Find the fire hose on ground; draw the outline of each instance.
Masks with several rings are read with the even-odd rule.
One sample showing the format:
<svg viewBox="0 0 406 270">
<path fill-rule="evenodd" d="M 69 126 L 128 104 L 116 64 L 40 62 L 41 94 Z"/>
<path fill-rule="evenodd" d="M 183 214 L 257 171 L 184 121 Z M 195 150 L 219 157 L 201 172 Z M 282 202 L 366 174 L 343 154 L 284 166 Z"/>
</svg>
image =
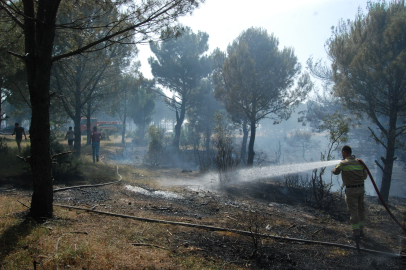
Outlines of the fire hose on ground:
<svg viewBox="0 0 406 270">
<path fill-rule="evenodd" d="M 242 235 L 251 236 L 274 239 L 276 240 L 293 242 L 309 244 L 317 244 L 327 246 L 331 246 L 340 248 L 345 249 L 362 251 L 378 255 L 399 258 L 405 259 L 406 255 L 394 253 L 377 251 L 377 250 L 366 249 L 342 244 L 295 238 L 278 236 L 274 235 L 264 234 L 247 231 L 212 226 L 190 223 L 169 221 L 132 216 L 119 214 L 108 212 L 93 210 L 95 208 L 89 209 L 84 208 L 66 205 L 54 204 L 54 206 L 71 209 L 74 209 L 106 215 L 137 220 L 147 222 L 166 224 L 190 227 L 212 231 L 225 231 L 234 233 Z M 387 206 L 378 190 L 370 172 L 365 164 L 362 160 L 359 160 L 361 164 L 365 167 L 378 194 L 379 197 L 384 205 L 386 209 L 394 220 L 399 225 L 406 231 L 405 227 L 395 218 Z M 119 182 L 123 179 L 118 173 L 118 166 L 117 168 L 117 173 L 120 177 L 120 181 L 109 183 L 110 184 Z"/>
<path fill-rule="evenodd" d="M 357 160 L 363 165 L 363 166 L 366 170 L 369 176 L 377 194 L 384 207 L 389 214 L 398 226 L 399 225 L 406 233 L 406 227 L 399 222 L 390 210 L 386 203 L 382 197 L 381 193 L 380 193 L 376 184 L 368 168 L 364 162 L 360 159 Z"/>
<path fill-rule="evenodd" d="M 342 244 L 327 242 L 318 241 L 303 239 L 264 234 L 241 230 L 218 227 L 198 224 L 190 223 L 169 221 L 132 216 L 119 214 L 108 212 L 100 211 L 78 207 L 73 206 L 65 205 L 54 204 L 54 206 L 71 209 L 81 210 L 94 213 L 124 218 L 132 219 L 140 221 L 173 225 L 197 228 L 212 231 L 224 231 L 247 236 L 252 236 L 264 238 L 269 238 L 277 240 L 295 242 L 309 244 L 316 244 L 336 247 L 344 249 L 355 250 L 359 249 L 356 247 Z M 399 254 L 395 253 L 376 251 L 377 250 L 366 249 L 360 248 L 359 250 L 369 253 L 391 257 L 402 258 L 406 258 L 406 255 Z"/>
</svg>

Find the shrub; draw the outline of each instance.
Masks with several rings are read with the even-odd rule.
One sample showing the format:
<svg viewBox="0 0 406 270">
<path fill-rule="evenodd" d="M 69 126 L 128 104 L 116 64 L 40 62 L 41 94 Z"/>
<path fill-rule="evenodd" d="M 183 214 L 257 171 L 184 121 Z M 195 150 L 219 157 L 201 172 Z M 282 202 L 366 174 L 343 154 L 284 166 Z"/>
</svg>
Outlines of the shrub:
<svg viewBox="0 0 406 270">
<path fill-rule="evenodd" d="M 6 140 L 4 137 L 0 137 L 0 154 L 7 154 L 9 149 L 7 145 Z"/>
<path fill-rule="evenodd" d="M 234 145 L 234 137 L 231 130 L 224 121 L 224 117 L 219 113 L 215 113 L 215 123 L 213 144 L 215 149 L 218 151 L 214 158 L 214 166 L 219 174 L 220 181 L 224 182 L 229 180 L 230 172 L 234 171 L 240 163 L 240 159 L 236 153 L 236 148 Z"/>
<path fill-rule="evenodd" d="M 150 139 L 148 147 L 148 151 L 144 157 L 144 162 L 151 165 L 158 166 L 164 161 L 164 130 L 157 127 L 153 125 L 151 125 L 148 130 L 148 134 Z"/>
<path fill-rule="evenodd" d="M 110 136 L 115 136 L 117 133 L 117 131 L 112 129 L 101 129 L 100 131 L 102 135 L 104 141 L 111 141 Z"/>
<path fill-rule="evenodd" d="M 132 138 L 132 139 L 136 138 L 136 131 L 126 131 L 126 133 L 125 137 L 128 138 Z"/>
<path fill-rule="evenodd" d="M 63 155 L 55 157 L 54 159 L 56 163 L 52 167 L 52 174 L 56 182 L 62 181 L 70 179 L 74 176 L 77 176 L 81 174 L 79 170 L 81 163 L 81 159 L 71 154 L 66 154 L 68 155 Z M 51 152 L 53 155 L 66 152 L 66 147 L 58 142 L 56 134 L 51 134 L 50 139 L 50 144 Z M 30 148 L 29 151 L 30 153 Z"/>
</svg>

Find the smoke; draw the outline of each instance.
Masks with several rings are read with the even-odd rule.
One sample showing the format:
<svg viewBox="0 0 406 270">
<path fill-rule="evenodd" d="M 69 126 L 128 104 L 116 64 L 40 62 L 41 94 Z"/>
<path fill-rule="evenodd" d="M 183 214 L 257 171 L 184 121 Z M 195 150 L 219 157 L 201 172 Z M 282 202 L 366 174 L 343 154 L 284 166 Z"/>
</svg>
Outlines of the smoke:
<svg viewBox="0 0 406 270">
<path fill-rule="evenodd" d="M 163 186 L 182 186 L 192 190 L 216 191 L 220 189 L 221 185 L 234 184 L 238 183 L 260 181 L 258 180 L 277 178 L 284 175 L 304 172 L 323 167 L 331 167 L 331 169 L 337 164 L 339 163 L 339 160 L 334 160 L 332 161 L 323 161 L 308 163 L 304 163 L 284 165 L 278 165 L 262 167 L 257 167 L 246 169 L 241 169 L 227 173 L 226 177 L 222 176 L 222 181 L 220 181 L 220 176 L 216 173 L 208 173 L 196 178 L 178 178 L 174 179 L 170 178 L 161 179 L 159 183 Z"/>
</svg>

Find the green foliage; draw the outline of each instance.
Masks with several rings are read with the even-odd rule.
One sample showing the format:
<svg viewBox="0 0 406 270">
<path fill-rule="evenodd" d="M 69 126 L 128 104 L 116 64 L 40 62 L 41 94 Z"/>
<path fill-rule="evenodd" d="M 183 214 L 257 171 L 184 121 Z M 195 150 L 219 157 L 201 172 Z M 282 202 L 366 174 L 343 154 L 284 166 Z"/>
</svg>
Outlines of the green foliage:
<svg viewBox="0 0 406 270">
<path fill-rule="evenodd" d="M 296 57 L 292 48 L 286 48 L 279 50 L 279 41 L 273 34 L 269 35 L 265 29 L 252 27 L 243 32 L 228 46 L 226 54 L 218 50 L 214 56 L 215 62 L 215 72 L 214 77 L 216 98 L 222 100 L 226 107 L 227 111 L 237 119 L 247 121 L 251 126 L 251 134 L 248 152 L 248 165 L 252 165 L 254 157 L 255 128 L 258 122 L 265 117 L 274 119 L 275 123 L 289 118 L 293 110 L 306 96 L 313 86 L 307 73 L 298 78 L 300 74 L 301 66 Z M 291 89 L 298 77 L 296 89 Z"/>
<path fill-rule="evenodd" d="M 224 116 L 219 113 L 216 113 L 214 119 L 215 124 L 214 131 L 213 145 L 215 150 L 217 150 L 217 153 L 214 158 L 214 166 L 219 173 L 220 181 L 225 182 L 229 181 L 232 173 L 240 163 L 240 159 L 236 154 L 236 149 L 234 145 L 234 139 L 233 132 L 225 122 Z"/>
<path fill-rule="evenodd" d="M 368 14 L 363 14 L 360 9 L 355 19 L 347 22 L 341 21 L 338 27 L 334 28 L 332 37 L 327 42 L 328 53 L 332 61 L 333 77 L 335 84 L 333 90 L 335 95 L 340 98 L 348 109 L 361 117 L 367 116 L 379 130 L 368 127 L 374 139 L 386 149 L 386 154 L 379 166 L 383 171 L 381 191 L 383 198 L 387 201 L 389 196 L 395 151 L 398 147 L 398 140 L 405 135 L 406 127 L 402 122 L 406 109 L 406 88 L 405 84 L 406 76 L 406 31 L 406 6 L 404 0 L 397 0 L 387 3 L 386 1 L 368 2 Z"/>
<path fill-rule="evenodd" d="M 241 33 L 239 37 L 230 44 L 227 49 L 227 54 L 222 69 L 215 75 L 216 89 L 216 97 L 221 99 L 225 104 L 228 111 L 231 112 L 243 110 L 247 118 L 251 121 L 258 121 L 269 115 L 276 120 L 285 119 L 289 117 L 294 105 L 297 105 L 299 101 L 303 100 L 311 89 L 312 85 L 307 74 L 303 75 L 299 80 L 297 89 L 290 91 L 287 90 L 294 85 L 295 80 L 300 73 L 301 66 L 296 57 L 292 48 L 286 48 L 279 50 L 279 41 L 273 34 L 269 35 L 265 29 L 259 28 L 250 28 Z"/>
<path fill-rule="evenodd" d="M 148 130 L 148 134 L 150 139 L 148 147 L 148 151 L 144 157 L 145 160 L 144 160 L 147 164 L 155 166 L 159 166 L 164 160 L 165 159 L 164 154 L 164 130 L 157 127 L 153 125 L 151 125 Z"/>
<path fill-rule="evenodd" d="M 3 155 L 8 153 L 9 149 L 9 146 L 8 148 L 7 143 L 5 137 L 0 137 L 0 154 L 4 154 Z"/>
<path fill-rule="evenodd" d="M 199 100 L 202 88 L 199 87 L 200 81 L 208 75 L 211 69 L 210 58 L 204 54 L 208 49 L 208 34 L 200 31 L 196 34 L 188 26 L 180 32 L 181 37 L 161 43 L 150 43 L 150 48 L 155 56 L 148 59 L 152 72 L 158 83 L 169 89 L 173 94 L 173 98 L 166 98 L 166 102 L 176 113 L 176 118 L 175 135 L 173 143 L 174 147 L 179 148 L 179 144 L 181 128 L 188 109 L 194 107 Z"/>
<path fill-rule="evenodd" d="M 110 136 L 114 134 L 115 132 L 114 130 L 106 129 L 101 129 L 100 131 L 102 135 L 103 140 L 106 141 L 110 141 L 110 139 L 111 141 Z"/>
<path fill-rule="evenodd" d="M 123 123 L 123 129 L 122 136 L 124 136 L 126 131 L 125 129 L 128 122 L 128 117 L 132 106 L 135 106 L 132 103 L 134 96 L 137 92 L 143 79 L 143 76 L 138 77 L 134 74 L 127 73 L 123 75 L 120 79 L 118 85 L 118 91 L 109 104 L 108 112 L 111 116 L 118 117 Z M 124 138 L 122 137 L 122 142 L 124 142 Z"/>
<path fill-rule="evenodd" d="M 319 146 L 319 142 L 312 140 L 312 132 L 308 131 L 295 130 L 293 134 L 292 134 L 287 138 L 287 142 L 291 147 L 300 148 L 302 153 L 302 156 L 305 161 L 307 161 L 305 156 L 306 152 L 310 150 Z"/>
<path fill-rule="evenodd" d="M 148 143 L 148 132 L 146 135 L 144 131 L 140 131 L 140 129 L 138 126 L 135 131 L 134 130 L 135 135 L 132 141 L 138 146 L 146 146 Z"/>
<path fill-rule="evenodd" d="M 57 156 L 55 159 L 56 164 L 53 164 L 52 170 L 52 174 L 56 182 L 60 183 L 60 182 L 72 180 L 72 178 L 81 175 L 80 168 L 82 162 L 81 159 L 74 155 L 69 154 L 67 155 Z M 67 151 L 66 147 L 59 142 L 58 137 L 58 133 L 51 133 L 50 142 L 51 153 L 54 155 L 56 154 L 63 153 Z M 24 156 L 29 156 L 32 149 L 28 149 L 24 151 L 29 151 L 28 153 L 24 153 Z"/>
<path fill-rule="evenodd" d="M 126 134 L 126 138 L 130 138 L 134 139 L 136 136 L 136 131 L 127 131 Z"/>
<path fill-rule="evenodd" d="M 327 156 L 327 160 L 335 159 L 333 155 L 332 157 L 332 152 L 336 150 L 338 146 L 347 142 L 348 140 L 349 125 L 350 121 L 348 118 L 341 113 L 335 111 L 333 115 L 327 115 L 322 119 L 323 123 L 320 126 L 321 129 L 327 131 L 329 135 L 329 147 Z"/>
<path fill-rule="evenodd" d="M 117 86 L 123 69 L 129 65 L 129 58 L 137 54 L 137 50 L 135 46 L 131 46 L 127 44 L 116 44 L 110 46 L 109 49 L 93 52 L 92 57 L 85 55 L 80 55 L 57 62 L 53 65 L 51 85 L 52 91 L 57 93 L 59 107 L 64 109 L 63 115 L 68 115 L 75 123 L 75 129 L 79 129 L 79 120 L 83 115 L 89 120 L 95 112 L 107 107 L 111 100 L 111 96 L 121 96 L 120 90 Z M 61 3 L 61 11 L 58 15 L 58 23 L 66 23 L 72 21 L 76 21 L 96 13 L 101 9 L 105 10 L 103 16 L 92 21 L 89 21 L 89 27 L 98 27 L 100 23 L 105 23 L 118 20 L 119 14 L 117 8 L 109 1 L 104 1 L 98 5 L 93 5 L 88 1 L 81 1 L 74 10 L 67 9 L 68 3 Z M 84 32 L 75 31 L 70 28 L 65 28 L 61 31 L 70 37 L 67 41 L 64 36 L 57 36 L 55 42 L 55 50 L 60 51 L 71 51 L 84 41 L 88 41 L 98 37 L 93 36 L 95 35 L 86 36 Z M 107 34 L 108 29 L 99 27 L 98 36 Z M 80 153 L 81 144 L 75 143 L 76 154 Z"/>
<path fill-rule="evenodd" d="M 137 137 L 142 140 L 146 134 L 145 126 L 146 127 L 151 123 L 152 119 L 152 114 L 154 113 L 155 103 L 155 96 L 154 91 L 156 91 L 155 86 L 155 80 L 149 80 L 144 78 L 140 78 L 139 83 L 137 90 L 130 98 L 130 103 L 129 101 L 130 108 L 128 114 L 136 125 L 137 127 Z"/>
<path fill-rule="evenodd" d="M 194 135 L 190 140 L 190 145 L 197 147 L 202 139 L 204 139 L 203 143 L 206 151 L 210 151 L 210 142 L 213 128 L 214 124 L 213 119 L 216 112 L 224 108 L 220 102 L 215 99 L 214 94 L 214 86 L 212 82 L 212 78 L 208 77 L 210 78 L 201 80 L 199 87 L 201 88 L 200 92 L 201 96 L 196 103 L 194 107 L 190 108 L 187 112 L 188 125 L 188 129 L 191 130 Z"/>
<path fill-rule="evenodd" d="M 31 139 L 37 162 L 32 162 L 33 178 L 33 202 L 29 213 L 35 220 L 53 216 L 52 200 L 52 183 L 51 174 L 52 164 L 49 155 L 50 149 L 48 144 L 49 136 L 50 103 L 55 93 L 50 89 L 51 69 L 61 62 L 74 60 L 75 55 L 79 58 L 88 57 L 89 53 L 102 52 L 114 53 L 113 46 L 133 43 L 137 43 L 154 38 L 160 32 L 163 39 L 172 35 L 178 17 L 191 13 L 203 0 L 181 0 L 174 2 L 170 0 L 156 1 L 137 1 L 129 3 L 129 1 L 58 1 L 38 0 L 34 2 L 26 1 L 1 1 L 0 10 L 5 21 L 12 22 L 12 27 L 21 30 L 25 48 L 16 52 L 24 62 L 27 72 L 27 81 L 31 100 L 36 105 L 31 107 L 33 115 L 31 125 Z M 77 140 L 79 134 L 78 118 L 75 118 Z M 61 22 L 57 16 L 62 16 L 66 20 Z M 78 39 L 73 39 L 78 34 L 82 36 Z M 109 65 L 100 65 L 102 70 Z M 80 73 L 81 66 L 77 71 L 74 75 Z M 108 16 L 112 11 L 114 16 Z M 65 44 L 72 45 L 66 48 Z M 67 67 L 66 74 L 70 71 Z M 94 85 L 88 85 L 89 89 Z M 74 147 L 80 147 L 79 143 Z"/>
<path fill-rule="evenodd" d="M 29 102 L 28 89 L 26 86 L 26 76 L 23 61 L 9 54 L 8 51 L 18 52 L 23 50 L 22 29 L 15 26 L 12 20 L 6 20 L 2 18 L 0 21 L 0 74 L 0 96 L 2 105 L 7 102 L 15 107 L 12 111 L 8 112 L 5 111 L 3 106 L 0 106 L 0 117 L 2 120 L 5 112 L 9 115 L 12 113 L 17 116 L 28 112 L 26 100 Z"/>
<path fill-rule="evenodd" d="M 180 143 L 181 147 L 185 149 L 190 148 L 188 147 L 198 148 L 201 140 L 201 138 L 200 134 L 196 132 L 194 128 L 189 125 L 187 125 L 187 128 L 182 128 L 181 132 Z"/>
</svg>

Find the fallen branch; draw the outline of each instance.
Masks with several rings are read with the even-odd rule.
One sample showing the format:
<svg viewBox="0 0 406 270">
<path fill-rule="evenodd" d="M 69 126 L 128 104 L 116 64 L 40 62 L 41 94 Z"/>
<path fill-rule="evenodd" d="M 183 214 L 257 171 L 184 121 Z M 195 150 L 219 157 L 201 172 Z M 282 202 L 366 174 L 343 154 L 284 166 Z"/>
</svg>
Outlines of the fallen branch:
<svg viewBox="0 0 406 270">
<path fill-rule="evenodd" d="M 77 151 L 69 151 L 61 153 L 60 153 L 52 155 L 51 154 L 51 159 L 53 159 L 57 157 L 70 154 L 75 152 Z"/>
<path fill-rule="evenodd" d="M 314 235 L 318 233 L 324 229 L 322 228 L 320 229 L 319 229 L 313 232 L 312 235 Z"/>
<path fill-rule="evenodd" d="M 122 181 L 122 178 L 120 174 L 118 174 L 118 166 L 116 166 L 117 168 L 117 174 L 120 178 L 120 180 L 113 182 L 105 183 L 101 184 L 89 185 L 82 185 L 69 187 L 54 189 L 53 191 L 54 193 L 57 192 L 68 190 L 70 189 L 83 188 L 95 187 L 102 186 L 110 185 L 118 183 Z"/>
<path fill-rule="evenodd" d="M 74 151 L 69 151 L 61 153 L 60 153 L 53 155 L 50 153 L 50 157 L 52 161 L 52 164 L 59 164 L 53 159 L 56 157 L 57 157 L 70 154 L 76 152 Z M 17 157 L 25 162 L 31 163 L 29 162 L 31 162 L 31 158 L 32 157 L 28 156 L 25 158 L 17 155 Z"/>
<path fill-rule="evenodd" d="M 17 157 L 25 162 L 31 163 L 30 162 L 30 156 L 29 156 L 25 158 L 17 155 Z"/>
<path fill-rule="evenodd" d="M 162 249 L 169 249 L 167 248 L 156 245 L 151 244 L 135 243 L 131 243 L 131 245 L 136 246 L 145 246 L 154 247 Z"/>
<path fill-rule="evenodd" d="M 18 200 L 16 201 L 18 202 L 29 209 L 31 208 L 29 207 L 23 203 Z"/>
<path fill-rule="evenodd" d="M 286 237 L 264 234 L 247 231 L 232 229 L 210 226 L 190 223 L 167 221 L 163 220 L 151 219 L 119 214 L 107 212 L 98 211 L 74 206 L 54 204 L 56 206 L 71 209 L 82 210 L 90 212 L 124 218 L 127 218 L 142 221 L 149 222 L 166 224 L 183 226 L 208 230 L 213 231 L 222 231 L 231 232 L 242 235 L 250 236 L 250 237 L 254 236 L 279 240 L 284 241 L 299 242 L 309 244 L 317 244 L 321 245 L 338 247 L 343 249 L 358 250 L 357 247 L 334 243 L 317 241 Z M 365 252 L 392 257 L 402 258 L 406 258 L 406 255 L 398 254 L 396 253 L 382 252 L 374 250 L 366 249 L 361 248 L 360 250 Z"/>
</svg>

